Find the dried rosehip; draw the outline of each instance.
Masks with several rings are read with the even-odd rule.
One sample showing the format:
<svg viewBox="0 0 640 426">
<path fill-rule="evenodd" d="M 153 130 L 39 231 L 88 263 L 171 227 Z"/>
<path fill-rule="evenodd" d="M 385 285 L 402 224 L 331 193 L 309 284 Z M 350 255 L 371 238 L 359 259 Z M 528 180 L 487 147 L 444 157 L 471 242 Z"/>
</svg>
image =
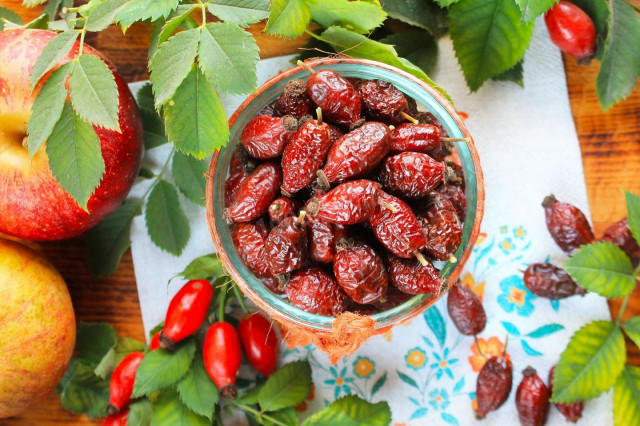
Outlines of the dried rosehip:
<svg viewBox="0 0 640 426">
<path fill-rule="evenodd" d="M 233 154 L 230 161 L 229 176 L 225 182 L 225 190 L 224 194 L 225 200 L 225 206 L 229 206 L 233 201 L 241 183 L 255 168 L 255 164 L 252 162 L 247 162 L 246 160 L 248 156 L 246 152 L 242 147 L 238 147 Z"/>
<path fill-rule="evenodd" d="M 402 259 L 390 253 L 387 256 L 387 271 L 391 282 L 396 288 L 404 293 L 413 295 L 420 294 L 439 294 L 442 290 L 444 282 L 438 271 L 430 262 L 426 261 L 425 265 L 421 264 L 417 259 Z"/>
<path fill-rule="evenodd" d="M 410 207 L 400 199 L 381 191 L 379 197 L 386 206 L 378 205 L 369 219 L 369 222 L 376 237 L 385 247 L 397 256 L 405 258 L 410 258 L 415 256 L 424 264 L 422 256 L 418 250 L 425 246 L 426 240 L 422 227 Z"/>
<path fill-rule="evenodd" d="M 581 246 L 593 242 L 595 238 L 590 225 L 583 213 L 576 207 L 568 203 L 558 201 L 553 195 L 549 195 L 544 199 L 542 204 L 545 210 L 547 227 L 552 237 L 561 249 L 570 255 Z"/>
<path fill-rule="evenodd" d="M 526 287 L 535 295 L 553 300 L 561 299 L 575 295 L 583 295 L 587 292 L 573 280 L 566 271 L 558 267 L 548 263 L 533 263 L 525 270 L 523 280 Z"/>
<path fill-rule="evenodd" d="M 383 162 L 379 177 L 382 187 L 389 191 L 408 198 L 420 198 L 425 197 L 439 185 L 443 182 L 445 168 L 443 164 L 432 159 L 429 155 L 420 153 L 410 152 L 405 152 L 386 158 Z"/>
<path fill-rule="evenodd" d="M 455 185 L 451 185 L 447 183 L 445 183 L 437 188 L 437 192 L 439 192 L 445 196 L 452 204 L 460 221 L 463 221 L 465 218 L 467 203 L 467 199 L 463 189 L 459 186 Z"/>
<path fill-rule="evenodd" d="M 333 125 L 329 124 L 328 124 L 330 132 L 330 137 L 331 143 L 332 145 L 340 139 L 345 134 L 339 128 Z"/>
<path fill-rule="evenodd" d="M 306 228 L 303 223 L 304 215 L 303 213 L 300 218 L 290 217 L 285 219 L 278 225 L 272 229 L 266 241 L 266 260 L 271 274 L 278 276 L 282 275 L 302 267 L 306 261 L 308 256 L 308 240 Z"/>
<path fill-rule="evenodd" d="M 520 421 L 522 426 L 543 426 L 546 422 L 548 416 L 550 392 L 546 385 L 537 374 L 535 369 L 529 366 L 522 372 L 523 378 L 517 389 L 515 399 Z"/>
<path fill-rule="evenodd" d="M 271 202 L 276 198 L 282 179 L 282 174 L 278 166 L 274 163 L 268 162 L 260 165 L 247 177 L 242 181 L 232 203 L 225 211 L 225 218 L 230 221 L 235 222 L 247 222 L 255 220 L 264 214 L 267 210 Z"/>
<path fill-rule="evenodd" d="M 275 277 L 272 276 L 268 277 L 264 277 L 260 278 L 260 280 L 268 289 L 274 293 L 278 294 L 282 294 L 283 290 L 280 285 L 280 281 Z"/>
<path fill-rule="evenodd" d="M 378 122 L 367 122 L 360 127 L 341 137 L 330 149 L 325 166 L 318 174 L 321 183 L 326 187 L 331 183 L 341 182 L 351 178 L 367 174 L 382 160 L 389 150 L 389 130 L 387 126 Z"/>
<path fill-rule="evenodd" d="M 375 305 L 380 312 L 386 311 L 394 308 L 401 305 L 407 301 L 412 298 L 412 295 L 401 291 L 393 285 L 389 285 L 387 289 L 384 302 L 379 302 Z M 407 261 L 403 259 L 400 259 L 402 262 Z M 369 305 L 362 305 L 365 306 L 371 306 Z"/>
<path fill-rule="evenodd" d="M 418 120 L 420 124 L 428 124 L 436 126 L 440 131 L 440 136 L 447 136 L 447 132 L 442 124 L 432 113 L 428 112 L 419 112 L 412 115 Z M 461 114 L 463 113 L 458 113 Z"/>
<path fill-rule="evenodd" d="M 270 103 L 265 107 L 257 114 L 260 116 L 272 116 L 274 117 L 279 115 L 277 109 L 278 111 L 278 100 L 276 99 Z"/>
<path fill-rule="evenodd" d="M 300 207 L 300 203 L 297 201 L 290 198 L 284 197 L 279 197 L 273 201 L 269 207 L 268 212 L 271 219 L 274 223 L 278 224 L 287 217 L 295 215 Z"/>
<path fill-rule="evenodd" d="M 324 69 L 326 70 L 313 71 L 306 83 L 306 87 L 307 93 L 313 102 L 321 109 L 323 114 L 327 120 L 349 128 L 354 127 L 361 122 L 361 102 L 354 86 L 350 82 L 335 71 Z"/>
<path fill-rule="evenodd" d="M 270 232 L 270 227 L 262 218 L 254 222 L 238 223 L 233 225 L 231 234 L 233 242 L 241 258 L 245 264 L 256 276 L 261 278 L 270 276 L 271 274 L 266 258 L 266 241 Z"/>
<path fill-rule="evenodd" d="M 600 240 L 611 242 L 619 247 L 630 257 L 634 264 L 637 264 L 640 260 L 640 248 L 630 230 L 627 217 L 609 226 Z"/>
<path fill-rule="evenodd" d="M 306 115 L 309 115 L 313 113 L 313 105 L 310 99 L 306 93 L 306 86 L 304 81 L 300 79 L 293 79 L 288 82 L 278 100 L 277 111 L 279 114 L 284 116 L 289 115 L 299 119 Z"/>
<path fill-rule="evenodd" d="M 391 141 L 390 146 L 390 152 L 394 153 L 398 153 L 407 151 L 424 153 L 441 146 L 441 132 L 439 128 L 431 124 L 423 124 L 403 123 L 391 131 L 390 137 Z"/>
<path fill-rule="evenodd" d="M 581 417 L 584 406 L 584 404 L 581 400 L 580 402 L 570 403 L 569 404 L 557 403 L 554 404 L 558 410 L 562 413 L 567 420 L 574 423 L 578 421 Z M 549 373 L 549 393 L 551 396 L 553 389 L 553 380 L 555 369 L 555 364 L 551 369 Z"/>
<path fill-rule="evenodd" d="M 560 1 L 553 6 L 550 10 L 545 13 L 545 23 L 548 29 L 551 40 L 557 46 L 564 52 L 576 58 L 580 61 L 588 61 L 593 57 L 595 49 L 596 33 L 594 24 L 590 16 L 576 5 L 566 1 Z"/>
<path fill-rule="evenodd" d="M 333 262 L 336 251 L 336 243 L 346 236 L 347 232 L 344 225 L 330 223 L 317 218 L 310 218 L 308 222 L 309 242 L 310 256 L 312 260 L 322 263 L 329 263 Z"/>
<path fill-rule="evenodd" d="M 486 323 L 486 314 L 481 301 L 475 293 L 465 285 L 458 281 L 448 292 L 447 307 L 449 315 L 457 329 L 464 335 L 474 335 L 478 334 L 484 330 Z"/>
<path fill-rule="evenodd" d="M 348 225 L 362 222 L 368 219 L 376 209 L 380 192 L 380 185 L 370 180 L 356 180 L 341 184 L 329 192 L 318 197 L 314 197 L 308 204 L 309 213 L 314 217 L 328 222 Z"/>
<path fill-rule="evenodd" d="M 328 316 L 335 316 L 346 310 L 349 304 L 347 296 L 332 276 L 321 269 L 316 267 L 312 267 L 296 272 L 290 279 L 285 287 L 285 291 L 291 304 L 307 312 L 314 314 Z"/>
<path fill-rule="evenodd" d="M 352 300 L 360 304 L 370 304 L 376 302 L 385 295 L 388 285 L 388 276 L 382 258 L 368 245 L 343 238 L 338 244 L 333 266 L 334 274 L 338 283 Z"/>
<path fill-rule="evenodd" d="M 360 97 L 362 105 L 362 111 L 369 120 L 381 121 L 387 124 L 396 125 L 406 120 L 402 113 L 408 114 L 409 110 L 409 105 L 407 99 L 404 94 L 391 83 L 377 79 L 371 80 L 364 80 L 357 84 L 356 89 Z"/>
<path fill-rule="evenodd" d="M 278 117 L 262 116 L 257 116 L 250 121 L 243 130 L 240 137 L 240 142 L 248 153 L 253 157 L 261 160 L 274 158 L 282 155 L 285 147 L 289 140 L 297 129 L 298 125 L 297 120 L 291 116 Z"/>
<path fill-rule="evenodd" d="M 512 388 L 513 370 L 512 364 L 508 355 L 504 354 L 489 358 L 485 363 L 480 372 L 477 379 L 476 396 L 477 403 L 476 416 L 479 419 L 483 419 L 489 412 L 497 409 L 506 401 Z"/>
<path fill-rule="evenodd" d="M 466 185 L 463 168 L 457 155 L 451 154 L 453 155 L 448 155 L 445 159 L 447 166 L 445 171 L 446 177 L 446 183 L 452 185 L 459 186 L 464 192 Z"/>
<path fill-rule="evenodd" d="M 441 260 L 453 260 L 451 258 L 460 245 L 462 238 L 462 227 L 454 207 L 450 201 L 443 195 L 439 193 L 431 193 L 432 200 L 427 211 L 418 215 L 418 219 L 421 224 L 426 240 L 424 247 L 427 252 L 436 259 Z"/>
<path fill-rule="evenodd" d="M 316 173 L 324 163 L 327 153 L 331 146 L 330 131 L 326 123 L 315 120 L 306 121 L 290 140 L 284 151 L 282 158 L 283 181 L 282 186 L 283 193 L 286 195 L 294 194 L 313 182 L 316 177 Z"/>
</svg>

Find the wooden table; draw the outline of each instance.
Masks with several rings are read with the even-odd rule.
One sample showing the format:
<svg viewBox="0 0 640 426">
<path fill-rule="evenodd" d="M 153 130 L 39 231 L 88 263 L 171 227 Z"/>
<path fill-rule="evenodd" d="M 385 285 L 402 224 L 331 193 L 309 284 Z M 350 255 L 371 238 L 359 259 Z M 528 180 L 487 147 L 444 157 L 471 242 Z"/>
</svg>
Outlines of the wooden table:
<svg viewBox="0 0 640 426">
<path fill-rule="evenodd" d="M 574 59 L 565 56 L 564 60 L 573 114 L 581 145 L 584 169 L 594 229 L 597 236 L 601 235 L 608 226 L 627 214 L 621 188 L 640 195 L 640 90 L 636 89 L 629 98 L 604 114 L 600 108 L 595 92 L 595 79 L 600 65 L 595 62 L 588 66 L 578 66 Z M 130 250 L 126 253 L 117 273 L 100 280 L 91 279 L 86 263 L 85 237 L 70 240 L 43 244 L 46 253 L 67 281 L 78 320 L 113 324 L 119 334 L 145 340 Z M 148 25 L 137 25 L 127 31 L 126 39 L 118 28 L 112 28 L 99 34 L 91 34 L 87 42 L 111 59 L 128 82 L 147 79 L 146 60 L 150 29 Z M 23 416 L 0 423 L 9 425 L 42 424 L 91 424 L 90 419 L 68 413 L 61 406 L 57 395 L 53 394 Z M 291 53 L 304 44 L 304 40 L 287 41 L 262 34 L 262 24 L 250 27 L 260 46 L 260 55 L 264 58 Z M 38 16 L 37 10 L 23 10 L 20 0 L 2 0 L 0 4 L 20 12 L 25 20 Z M 640 287 L 636 287 L 624 318 L 640 314 Z M 628 342 L 629 362 L 640 366 L 640 351 Z M 613 316 L 617 315 L 619 302 L 610 303 Z"/>
</svg>

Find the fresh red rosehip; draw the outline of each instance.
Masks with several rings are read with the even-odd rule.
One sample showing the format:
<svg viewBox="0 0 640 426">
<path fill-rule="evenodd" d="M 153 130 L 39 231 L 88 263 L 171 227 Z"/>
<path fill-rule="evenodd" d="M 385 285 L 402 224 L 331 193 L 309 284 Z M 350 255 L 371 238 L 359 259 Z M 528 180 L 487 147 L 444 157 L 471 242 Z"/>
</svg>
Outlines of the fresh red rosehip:
<svg viewBox="0 0 640 426">
<path fill-rule="evenodd" d="M 304 81 L 300 79 L 293 79 L 288 82 L 278 100 L 277 110 L 280 115 L 289 115 L 299 119 L 306 115 L 309 115 L 313 113 L 313 105 L 310 99 L 306 93 L 306 86 Z"/>
<path fill-rule="evenodd" d="M 338 283 L 352 300 L 360 304 L 370 304 L 376 302 L 385 296 L 388 285 L 388 276 L 382 258 L 368 245 L 350 240 L 342 239 L 338 243 L 333 265 L 334 274 Z"/>
<path fill-rule="evenodd" d="M 158 349 L 160 349 L 161 345 L 160 337 L 160 333 L 159 331 L 155 333 L 152 338 L 149 346 L 149 350 L 152 351 Z"/>
<path fill-rule="evenodd" d="M 257 219 L 266 212 L 270 204 L 277 196 L 282 180 L 282 173 L 279 167 L 274 163 L 268 162 L 260 165 L 247 177 L 241 182 L 234 199 L 232 203 L 225 212 L 225 218 L 233 222 L 249 222 Z"/>
<path fill-rule="evenodd" d="M 391 131 L 390 136 L 390 152 L 394 153 L 407 152 L 405 151 L 425 153 L 441 145 L 441 132 L 439 128 L 434 125 L 428 124 L 423 124 L 403 123 Z"/>
<path fill-rule="evenodd" d="M 300 268 L 304 265 L 308 258 L 308 239 L 307 230 L 301 218 L 289 217 L 272 229 L 267 238 L 265 246 L 266 260 L 271 274 L 279 276 Z"/>
<path fill-rule="evenodd" d="M 578 402 L 570 403 L 569 404 L 557 403 L 554 404 L 558 410 L 563 414 L 567 421 L 575 423 L 582 417 L 582 412 L 585 404 L 581 401 Z M 549 394 L 551 395 L 553 391 L 553 379 L 556 365 L 554 365 L 551 369 L 549 373 Z"/>
<path fill-rule="evenodd" d="M 535 295 L 553 300 L 557 300 L 575 295 L 583 295 L 587 292 L 573 280 L 565 270 L 548 263 L 533 263 L 524 272 L 523 280 L 526 287 Z"/>
<path fill-rule="evenodd" d="M 111 414 L 104 418 L 100 426 L 127 426 L 128 422 L 129 408 L 126 409 L 114 414 Z"/>
<path fill-rule="evenodd" d="M 387 271 L 392 285 L 403 293 L 415 295 L 418 294 L 436 294 L 440 293 L 444 282 L 437 269 L 427 260 L 425 265 L 421 264 L 417 259 L 407 259 L 401 258 L 389 253 L 387 256 Z"/>
<path fill-rule="evenodd" d="M 608 227 L 601 240 L 610 242 L 621 248 L 630 258 L 635 266 L 640 260 L 640 248 L 630 230 L 627 217 L 626 217 L 621 220 Z"/>
<path fill-rule="evenodd" d="M 465 217 L 467 205 L 467 199 L 463 189 L 459 186 L 446 183 L 437 188 L 437 192 L 443 194 L 452 204 L 460 221 L 464 221 Z"/>
<path fill-rule="evenodd" d="M 374 212 L 376 209 L 380 192 L 380 185 L 370 180 L 356 180 L 354 181 L 346 182 L 339 185 L 329 192 L 313 199 L 308 204 L 309 212 L 312 216 L 328 222 L 347 225 L 354 224 L 366 221 Z"/>
<path fill-rule="evenodd" d="M 296 215 L 297 211 L 300 207 L 300 203 L 297 201 L 290 198 L 284 197 L 278 197 L 270 205 L 268 210 L 269 216 L 274 223 L 279 224 L 283 220 L 288 217 Z"/>
<path fill-rule="evenodd" d="M 283 176 L 282 189 L 286 194 L 292 195 L 309 185 L 315 180 L 317 171 L 321 168 L 324 163 L 327 153 L 331 146 L 330 130 L 326 123 L 321 123 L 315 120 L 309 120 L 302 125 L 297 132 L 293 135 L 285 149 L 282 158 L 282 166 Z"/>
<path fill-rule="evenodd" d="M 516 391 L 516 405 L 520 421 L 522 426 L 543 426 L 546 422 L 548 416 L 550 392 L 546 385 L 537 374 L 535 369 L 529 366 L 522 372 L 523 378 Z"/>
<path fill-rule="evenodd" d="M 356 89 L 360 98 L 362 107 L 362 111 L 369 120 L 381 121 L 387 124 L 396 125 L 406 120 L 402 114 L 408 114 L 409 110 L 409 105 L 407 99 L 404 94 L 391 83 L 377 79 L 371 80 L 364 80 L 357 84 Z"/>
<path fill-rule="evenodd" d="M 513 368 L 509 355 L 504 354 L 489 358 L 485 363 L 480 372 L 477 379 L 476 394 L 477 405 L 476 412 L 476 417 L 481 420 L 491 411 L 498 409 L 507 400 L 512 388 L 513 374 Z"/>
<path fill-rule="evenodd" d="M 389 128 L 384 124 L 377 122 L 367 122 L 358 128 L 341 137 L 330 149 L 324 168 L 318 174 L 324 183 L 333 183 L 340 182 L 369 173 L 382 160 L 389 150 Z"/>
<path fill-rule="evenodd" d="M 386 248 L 397 256 L 405 258 L 422 257 L 418 252 L 427 242 L 421 225 L 410 207 L 400 199 L 381 191 L 379 197 L 387 206 L 377 205 L 373 214 L 369 217 L 369 222 L 376 237 Z"/>
<path fill-rule="evenodd" d="M 549 195 L 544 199 L 542 204 L 545 210 L 545 214 L 547 227 L 553 239 L 562 250 L 569 254 L 571 254 L 581 246 L 593 242 L 595 239 L 592 229 L 584 214 L 576 207 L 568 203 L 558 201 L 553 195 Z"/>
<path fill-rule="evenodd" d="M 439 260 L 447 260 L 451 258 L 458 248 L 461 242 L 463 230 L 457 214 L 451 202 L 443 195 L 439 193 L 431 193 L 432 198 L 430 205 L 426 211 L 418 215 L 418 219 L 421 224 L 426 240 L 424 247 L 428 254 Z"/>
<path fill-rule="evenodd" d="M 290 116 L 279 117 L 263 116 L 257 116 L 250 121 L 243 130 L 240 137 L 240 142 L 247 152 L 254 158 L 263 160 L 267 159 L 271 159 L 282 155 L 286 144 L 297 129 L 298 124 L 296 119 Z"/>
<path fill-rule="evenodd" d="M 285 287 L 285 291 L 291 304 L 307 312 L 314 314 L 328 316 L 336 316 L 345 311 L 349 305 L 348 297 L 332 276 L 320 268 L 312 267 L 297 272 L 292 276 Z"/>
<path fill-rule="evenodd" d="M 593 21 L 584 11 L 574 4 L 566 1 L 560 1 L 553 6 L 550 10 L 546 12 L 544 19 L 552 42 L 564 52 L 580 60 L 588 60 L 592 58 L 594 54 L 596 37 L 595 27 Z"/>
<path fill-rule="evenodd" d="M 190 280 L 180 289 L 172 299 L 168 307 L 163 328 L 160 334 L 161 345 L 163 349 L 173 350 L 176 344 L 197 331 L 204 323 L 213 294 L 213 289 L 210 283 L 206 280 Z"/>
<path fill-rule="evenodd" d="M 236 331 L 229 323 L 223 322 L 216 322 L 210 326 L 206 333 L 203 348 L 203 358 L 205 369 L 211 379 L 220 390 L 223 396 L 232 399 L 237 396 L 237 388 L 235 384 L 237 375 L 242 362 L 242 353 L 240 340 Z"/>
<path fill-rule="evenodd" d="M 333 262 L 336 251 L 336 245 L 339 240 L 346 237 L 347 231 L 344 225 L 330 223 L 317 218 L 310 217 L 307 225 L 309 236 L 309 246 L 310 256 L 312 260 L 322 263 L 329 263 Z"/>
<path fill-rule="evenodd" d="M 247 361 L 254 369 L 264 376 L 268 377 L 275 371 L 276 367 L 278 352 L 278 341 L 274 327 L 268 319 L 258 312 L 254 312 L 240 320 L 238 326 L 238 332 Z"/>
<path fill-rule="evenodd" d="M 399 195 L 409 198 L 422 198 L 426 196 L 439 185 L 443 182 L 445 168 L 443 164 L 432 159 L 429 155 L 420 153 L 410 152 L 405 152 L 389 157 L 384 160 L 380 173 L 379 180 L 384 189 Z"/>
<path fill-rule="evenodd" d="M 132 400 L 131 396 L 132 394 L 137 370 L 141 362 L 145 355 L 141 352 L 132 352 L 123 359 L 114 370 L 110 380 L 110 393 L 108 411 L 110 415 L 118 412 L 125 408 Z"/>
<path fill-rule="evenodd" d="M 233 225 L 231 233 L 233 243 L 246 266 L 259 278 L 267 277 L 271 275 L 266 259 L 266 241 L 270 232 L 270 228 L 267 222 L 260 218 L 259 220 L 252 222 L 237 223 Z"/>
<path fill-rule="evenodd" d="M 474 335 L 478 334 L 484 330 L 486 323 L 486 314 L 481 301 L 475 293 L 465 285 L 458 281 L 448 292 L 447 305 L 448 313 L 457 329 L 464 335 Z"/>
<path fill-rule="evenodd" d="M 306 86 L 307 94 L 311 99 L 322 111 L 323 116 L 327 120 L 348 128 L 356 125 L 361 119 L 361 102 L 355 88 L 350 82 L 335 71 L 325 69 L 313 72 L 306 82 Z"/>
</svg>

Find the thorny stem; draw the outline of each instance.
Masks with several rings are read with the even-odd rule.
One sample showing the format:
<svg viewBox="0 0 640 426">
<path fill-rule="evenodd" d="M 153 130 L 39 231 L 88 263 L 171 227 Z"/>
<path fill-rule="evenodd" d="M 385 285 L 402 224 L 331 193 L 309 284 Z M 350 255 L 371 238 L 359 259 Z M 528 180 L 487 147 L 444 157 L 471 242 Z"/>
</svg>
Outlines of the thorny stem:
<svg viewBox="0 0 640 426">
<path fill-rule="evenodd" d="M 286 424 L 249 406 L 242 404 L 232 402 L 233 405 L 239 408 L 244 411 L 248 412 L 255 415 L 257 417 L 268 421 L 279 426 L 288 426 Z"/>
</svg>

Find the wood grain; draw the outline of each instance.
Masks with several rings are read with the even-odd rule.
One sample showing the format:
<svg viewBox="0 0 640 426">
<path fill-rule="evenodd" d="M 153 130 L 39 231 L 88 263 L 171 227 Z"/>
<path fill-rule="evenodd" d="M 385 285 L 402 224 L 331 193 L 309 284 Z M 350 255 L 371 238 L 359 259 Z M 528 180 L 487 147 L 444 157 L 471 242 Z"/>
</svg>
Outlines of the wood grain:
<svg viewBox="0 0 640 426">
<path fill-rule="evenodd" d="M 595 233 L 599 235 L 611 224 L 625 215 L 624 199 L 620 189 L 626 189 L 640 194 L 640 90 L 636 89 L 630 98 L 605 113 L 601 111 L 596 98 L 594 82 L 598 71 L 598 63 L 587 66 L 578 66 L 572 58 L 565 57 L 565 65 L 573 114 L 582 149 L 584 169 Z M 46 253 L 66 279 L 73 301 L 77 319 L 81 321 L 103 321 L 114 325 L 119 335 L 144 339 L 132 261 L 130 252 L 125 253 L 118 272 L 102 280 L 91 280 L 86 264 L 85 237 L 43 245 Z M 134 25 L 125 36 L 115 27 L 88 37 L 89 43 L 108 56 L 128 82 L 147 78 L 146 57 L 150 31 L 150 25 Z M 60 406 L 58 396 L 53 394 L 24 415 L 0 423 L 10 425 L 69 425 L 92 424 L 90 419 L 68 413 Z M 262 58 L 292 53 L 303 44 L 303 40 L 287 41 L 262 34 L 263 25 L 257 24 L 249 28 L 257 38 Z M 2 0 L 0 5 L 17 11 L 27 20 L 37 16 L 39 11 L 22 9 L 20 0 Z M 640 291 L 637 287 L 628 308 L 627 317 L 640 313 Z M 628 345 L 630 363 L 640 366 L 640 351 L 632 345 Z M 611 302 L 612 314 L 617 315 L 618 302 Z"/>
</svg>

